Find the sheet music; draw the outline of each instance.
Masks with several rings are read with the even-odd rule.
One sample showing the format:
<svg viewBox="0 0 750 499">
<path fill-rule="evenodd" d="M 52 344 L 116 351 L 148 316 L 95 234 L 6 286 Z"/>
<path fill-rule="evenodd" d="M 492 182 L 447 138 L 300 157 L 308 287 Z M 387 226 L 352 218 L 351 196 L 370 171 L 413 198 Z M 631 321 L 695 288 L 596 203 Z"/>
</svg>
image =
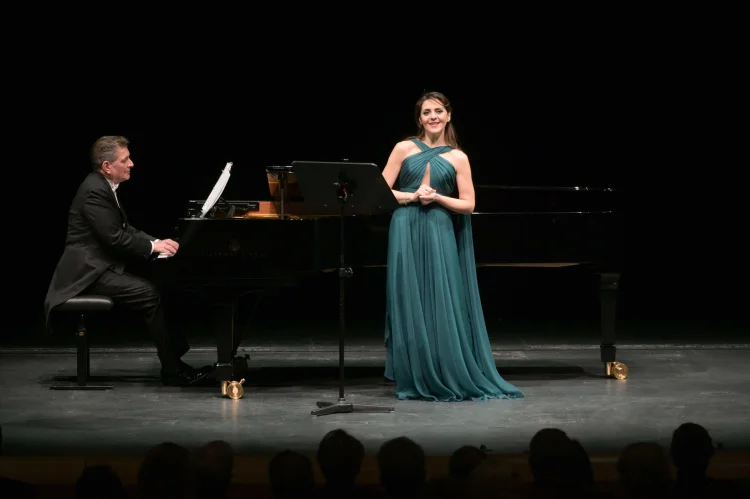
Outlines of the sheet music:
<svg viewBox="0 0 750 499">
<path fill-rule="evenodd" d="M 211 210 L 221 196 L 230 176 L 233 162 L 228 162 L 213 189 L 204 204 L 201 211 L 201 218 L 205 217 L 206 213 Z"/>
<path fill-rule="evenodd" d="M 206 213 L 211 210 L 222 194 L 226 186 L 231 174 L 231 169 L 233 165 L 233 162 L 227 162 L 218 180 L 204 204 L 201 211 L 201 218 L 205 217 Z M 159 253 L 156 259 L 165 259 L 174 256 L 167 253 Z"/>
</svg>

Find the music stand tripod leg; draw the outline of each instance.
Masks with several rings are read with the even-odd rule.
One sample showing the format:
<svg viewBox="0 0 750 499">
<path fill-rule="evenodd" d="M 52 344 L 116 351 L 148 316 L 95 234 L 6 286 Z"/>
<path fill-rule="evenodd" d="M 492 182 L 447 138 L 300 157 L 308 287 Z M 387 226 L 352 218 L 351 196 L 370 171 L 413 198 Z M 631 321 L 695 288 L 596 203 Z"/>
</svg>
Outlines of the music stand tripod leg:
<svg viewBox="0 0 750 499">
<path fill-rule="evenodd" d="M 355 404 L 344 402 L 333 403 L 331 402 L 317 402 L 319 409 L 311 411 L 313 415 L 319 416 L 342 413 L 360 412 L 371 413 L 384 413 L 393 412 L 394 408 L 393 407 L 363 404 Z"/>
</svg>

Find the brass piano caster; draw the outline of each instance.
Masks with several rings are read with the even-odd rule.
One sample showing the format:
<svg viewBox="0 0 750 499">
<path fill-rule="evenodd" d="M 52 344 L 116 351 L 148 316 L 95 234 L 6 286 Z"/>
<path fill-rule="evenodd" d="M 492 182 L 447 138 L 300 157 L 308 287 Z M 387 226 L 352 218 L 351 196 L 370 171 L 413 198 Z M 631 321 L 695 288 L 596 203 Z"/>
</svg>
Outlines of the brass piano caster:
<svg viewBox="0 0 750 499">
<path fill-rule="evenodd" d="M 244 393 L 244 389 L 242 385 L 246 380 L 244 378 L 239 381 L 234 381 L 228 382 L 226 381 L 222 382 L 222 389 L 221 387 L 222 396 L 227 396 L 232 399 L 241 399 Z"/>
<path fill-rule="evenodd" d="M 606 375 L 620 380 L 625 379 L 628 375 L 628 367 L 624 364 L 620 362 L 606 362 Z"/>
</svg>

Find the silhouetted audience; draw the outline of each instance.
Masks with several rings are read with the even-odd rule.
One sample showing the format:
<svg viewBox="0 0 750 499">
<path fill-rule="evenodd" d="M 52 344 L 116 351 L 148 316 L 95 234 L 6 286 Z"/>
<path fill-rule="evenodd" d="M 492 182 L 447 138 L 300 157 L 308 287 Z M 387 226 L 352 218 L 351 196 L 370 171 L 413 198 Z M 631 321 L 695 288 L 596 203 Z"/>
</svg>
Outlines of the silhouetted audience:
<svg viewBox="0 0 750 499">
<path fill-rule="evenodd" d="M 0 498 L 27 499 L 37 499 L 37 494 L 36 487 L 32 484 L 17 480 L 0 477 Z"/>
<path fill-rule="evenodd" d="M 426 477 L 425 456 L 423 448 L 407 437 L 398 437 L 383 444 L 380 449 L 377 458 L 380 474 L 380 480 L 386 497 L 390 499 L 401 498 L 417 498 L 422 496 Z"/>
<path fill-rule="evenodd" d="M 196 490 L 196 499 L 223 499 L 227 497 L 229 487 L 232 481 L 235 454 L 233 448 L 226 441 L 212 441 L 202 447 L 197 453 L 195 466 Z"/>
<path fill-rule="evenodd" d="M 579 496 L 592 499 L 603 499 L 612 497 L 611 494 L 598 491 L 596 483 L 592 464 L 588 453 L 580 442 L 575 439 L 570 439 L 573 446 L 573 458 L 571 462 L 572 483 Z"/>
<path fill-rule="evenodd" d="M 454 479 L 459 480 L 468 480 L 473 470 L 477 468 L 486 458 L 486 454 L 477 447 L 468 445 L 458 448 L 451 456 L 449 462 L 449 476 Z"/>
<path fill-rule="evenodd" d="M 431 478 L 426 484 L 425 493 L 430 496 L 441 499 L 447 499 L 462 496 L 466 494 L 469 487 L 469 480 L 473 472 L 486 458 L 485 452 L 476 446 L 465 445 L 454 451 L 449 460 L 447 476 L 439 476 Z"/>
<path fill-rule="evenodd" d="M 565 432 L 554 428 L 546 428 L 537 432 L 530 441 L 528 462 L 533 479 L 532 494 L 533 498 L 565 497 L 580 497 L 583 493 L 583 488 L 579 451 Z"/>
<path fill-rule="evenodd" d="M 81 474 L 75 484 L 76 494 L 76 499 L 125 499 L 126 495 L 123 485 L 119 477 L 109 465 L 98 465 L 96 466 L 86 467 Z"/>
<path fill-rule="evenodd" d="M 36 489 L 33 484 L 28 483 L 18 480 L 2 477 L 0 477 L 0 498 L 35 499 L 37 496 Z M 0 456 L 3 456 L 3 440 L 2 427 L 0 424 Z"/>
<path fill-rule="evenodd" d="M 154 447 L 147 453 L 140 467 L 138 475 L 138 485 L 139 499 L 194 499 L 195 484 L 192 464 L 189 451 L 183 447 L 170 442 L 165 442 Z"/>
<path fill-rule="evenodd" d="M 619 491 L 599 492 L 595 477 L 591 459 L 583 446 L 560 429 L 545 428 L 537 432 L 529 442 L 528 465 L 532 478 L 531 485 L 522 481 L 518 470 L 512 468 L 513 461 L 486 455 L 486 449 L 465 445 L 455 450 L 448 461 L 447 473 L 427 480 L 426 456 L 421 446 L 406 436 L 384 442 L 377 455 L 380 487 L 356 485 L 366 456 L 362 442 L 341 428 L 328 432 L 318 444 L 317 458 L 324 480 L 319 488 L 316 482 L 311 458 L 291 450 L 280 452 L 269 461 L 267 472 L 271 494 L 278 499 L 376 499 L 488 499 L 498 497 L 510 499 L 598 499 L 614 497 L 629 499 L 724 499 L 750 497 L 748 481 L 719 480 L 708 476 L 709 464 L 715 453 L 713 442 L 707 430 L 696 423 L 685 423 L 673 431 L 669 452 L 655 443 L 636 443 L 625 447 L 616 464 Z M 235 470 L 235 452 L 228 442 L 217 440 L 206 444 L 196 452 L 194 462 L 186 448 L 168 441 L 153 447 L 144 457 L 138 472 L 136 499 L 225 499 L 244 496 L 246 492 L 231 489 Z M 109 464 L 84 468 L 75 483 L 75 498 L 80 499 L 124 499 L 128 496 L 118 475 Z M 17 480 L 0 477 L 0 498 L 37 498 L 40 493 L 34 485 Z M 3 452 L 3 434 L 0 426 L 0 456 Z M 39 489 L 45 498 L 50 496 L 50 490 Z M 672 478 L 672 463 L 676 471 L 676 479 Z"/>
<path fill-rule="evenodd" d="M 361 497 L 367 492 L 356 487 L 356 480 L 360 472 L 364 456 L 364 446 L 360 441 L 341 429 L 331 431 L 325 435 L 319 444 L 317 455 L 318 464 L 324 477 L 325 482 L 319 495 L 323 498 L 330 499 L 339 499 Z"/>
<path fill-rule="evenodd" d="M 649 499 L 654 498 L 663 499 L 669 497 L 671 492 L 671 473 L 670 464 L 666 453 L 660 445 L 653 443 L 637 443 L 627 446 L 621 455 L 617 463 L 617 469 L 625 498 Z"/>
<path fill-rule="evenodd" d="M 527 499 L 527 489 L 521 482 L 519 478 L 507 464 L 497 463 L 491 463 L 487 460 L 483 460 L 473 469 L 467 479 L 465 489 L 458 488 L 453 491 L 453 495 L 443 495 L 443 497 L 460 498 L 468 496 L 472 499 L 493 499 L 497 498 L 510 499 Z"/>
<path fill-rule="evenodd" d="M 713 498 L 720 499 L 735 496 L 736 492 L 729 487 L 725 482 L 707 476 L 707 470 L 711 459 L 715 452 L 712 440 L 708 432 L 703 426 L 693 423 L 684 423 L 673 432 L 670 448 L 670 456 L 673 464 L 676 469 L 676 478 L 673 493 L 674 499 L 694 499 Z"/>
<path fill-rule="evenodd" d="M 275 498 L 280 499 L 302 499 L 314 497 L 316 487 L 311 460 L 308 457 L 287 449 L 273 457 L 269 463 L 268 473 L 271 489 Z"/>
</svg>

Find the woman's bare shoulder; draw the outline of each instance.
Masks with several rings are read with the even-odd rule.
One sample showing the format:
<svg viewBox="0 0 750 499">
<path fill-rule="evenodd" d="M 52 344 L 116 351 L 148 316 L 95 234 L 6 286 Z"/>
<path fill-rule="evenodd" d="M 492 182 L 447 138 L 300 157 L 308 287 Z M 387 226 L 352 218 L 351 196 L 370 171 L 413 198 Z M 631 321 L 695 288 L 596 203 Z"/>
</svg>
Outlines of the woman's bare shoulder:
<svg viewBox="0 0 750 499">
<path fill-rule="evenodd" d="M 469 160 L 467 154 L 463 151 L 459 149 L 454 149 L 450 151 L 449 156 L 451 161 L 456 168 L 456 169 L 465 168 L 469 167 Z"/>
<path fill-rule="evenodd" d="M 402 152 L 408 152 L 419 149 L 417 145 L 411 140 L 407 139 L 408 140 L 403 140 L 397 143 L 394 148 Z"/>
</svg>

